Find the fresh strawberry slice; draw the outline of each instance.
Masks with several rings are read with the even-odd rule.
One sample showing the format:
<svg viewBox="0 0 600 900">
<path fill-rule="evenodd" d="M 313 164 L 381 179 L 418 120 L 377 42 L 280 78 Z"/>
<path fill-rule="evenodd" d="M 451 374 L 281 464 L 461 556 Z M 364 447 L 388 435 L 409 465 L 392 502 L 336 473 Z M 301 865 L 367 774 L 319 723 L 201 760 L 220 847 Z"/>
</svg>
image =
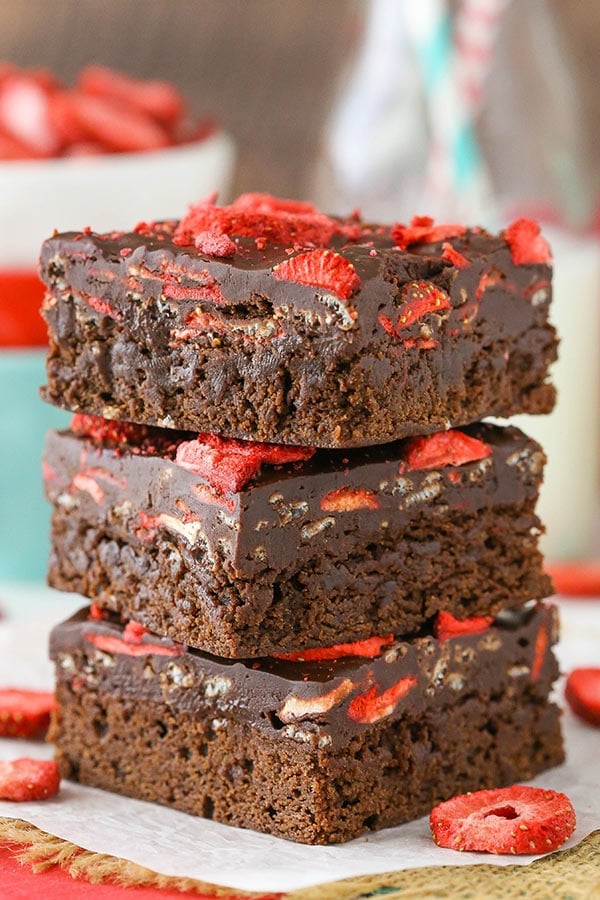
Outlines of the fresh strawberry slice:
<svg viewBox="0 0 600 900">
<path fill-rule="evenodd" d="M 379 501 L 373 492 L 365 489 L 344 487 L 329 492 L 322 497 L 320 504 L 322 511 L 334 511 L 338 512 L 365 509 L 375 510 L 379 508 Z"/>
<path fill-rule="evenodd" d="M 322 648 L 313 648 L 301 651 L 271 655 L 275 658 L 290 661 L 322 661 L 350 657 L 374 658 L 380 655 L 385 647 L 392 643 L 395 635 L 391 634 L 384 637 L 373 637 L 359 641 L 334 645 Z"/>
<path fill-rule="evenodd" d="M 303 252 L 280 263 L 273 268 L 273 275 L 279 280 L 284 280 L 324 289 L 331 291 L 343 299 L 348 299 L 352 293 L 360 288 L 361 281 L 352 263 L 340 254 L 326 249 L 318 249 Z"/>
<path fill-rule="evenodd" d="M 180 119 L 184 112 L 184 101 L 179 92 L 169 83 L 158 80 L 147 81 L 138 79 L 104 66 L 95 64 L 88 66 L 81 71 L 78 78 L 78 85 L 84 93 L 125 104 L 135 108 L 166 126 L 172 126 Z"/>
<path fill-rule="evenodd" d="M 437 639 L 441 642 L 451 638 L 466 634 L 474 634 L 481 633 L 488 629 L 494 620 L 494 616 L 475 616 L 460 620 L 447 611 L 441 610 L 437 615 L 434 625 L 434 633 Z"/>
<path fill-rule="evenodd" d="M 0 800 L 23 802 L 47 799 L 57 794 L 60 786 L 60 776 L 58 768 L 54 761 L 46 761 L 23 757 L 10 761 L 0 761 Z"/>
<path fill-rule="evenodd" d="M 416 678 L 411 675 L 402 678 L 390 687 L 379 693 L 377 686 L 373 685 L 370 689 L 354 698 L 349 705 L 348 714 L 351 719 L 366 724 L 371 724 L 391 714 L 400 700 L 408 694 L 418 683 Z"/>
<path fill-rule="evenodd" d="M 520 218 L 515 221 L 504 231 L 503 235 L 509 246 L 513 262 L 518 265 L 541 263 L 551 263 L 552 257 L 549 245 L 541 235 L 540 226 L 533 220 L 526 218 Z"/>
<path fill-rule="evenodd" d="M 49 726 L 51 711 L 56 707 L 53 692 L 11 688 L 0 689 L 0 736 L 27 738 L 34 736 L 46 730 Z"/>
<path fill-rule="evenodd" d="M 430 825 L 434 840 L 440 846 L 456 850 L 505 854 L 539 854 L 555 850 L 567 840 L 575 829 L 576 818 L 572 803 L 566 795 L 555 791 L 518 785 L 500 789 L 484 790 L 457 796 L 436 806 L 430 814 Z"/>
<path fill-rule="evenodd" d="M 199 434 L 196 440 L 181 443 L 177 449 L 176 462 L 184 468 L 205 479 L 215 490 L 223 492 L 238 492 L 254 477 L 258 474 L 263 464 L 277 465 L 286 463 L 299 462 L 310 459 L 315 452 L 314 448 L 278 445 L 228 439 L 209 434 Z"/>
<path fill-rule="evenodd" d="M 444 241 L 449 238 L 461 236 L 466 232 L 466 227 L 456 224 L 449 224 L 435 225 L 434 220 L 426 216 L 414 216 L 409 225 L 397 223 L 392 226 L 391 235 L 396 245 L 401 249 L 406 249 L 413 244 L 430 243 Z"/>
<path fill-rule="evenodd" d="M 416 470 L 449 466 L 459 466 L 470 462 L 482 460 L 493 453 L 491 446 L 458 430 L 451 430 L 444 432 L 440 432 L 424 437 L 419 436 L 408 440 L 404 447 L 404 460 L 410 469 Z"/>
<path fill-rule="evenodd" d="M 35 270 L 5 270 L 0 273 L 0 347 L 41 347 L 47 345 L 47 327 L 40 314 L 45 289 Z M 0 158 L 2 155 L 2 139 L 0 135 Z"/>
<path fill-rule="evenodd" d="M 148 115 L 135 107 L 78 91 L 73 91 L 71 95 L 72 110 L 78 124 L 85 132 L 88 138 L 101 143 L 114 152 L 133 152 L 146 151 L 164 148 L 171 143 L 166 130 Z"/>
<path fill-rule="evenodd" d="M 565 687 L 565 696 L 568 703 L 574 713 L 589 724 L 600 726 L 600 668 L 595 667 L 573 669 L 568 676 Z"/>
</svg>

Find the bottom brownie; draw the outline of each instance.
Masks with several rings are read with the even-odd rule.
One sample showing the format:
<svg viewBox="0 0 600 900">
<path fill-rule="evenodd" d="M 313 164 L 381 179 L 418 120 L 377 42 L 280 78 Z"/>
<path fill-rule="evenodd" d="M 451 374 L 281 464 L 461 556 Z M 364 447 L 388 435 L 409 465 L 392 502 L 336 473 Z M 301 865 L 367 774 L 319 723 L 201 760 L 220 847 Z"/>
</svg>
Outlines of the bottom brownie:
<svg viewBox="0 0 600 900">
<path fill-rule="evenodd" d="M 426 814 L 436 802 L 458 793 L 527 779 L 563 760 L 558 708 L 547 699 L 557 668 L 550 646 L 557 634 L 552 610 L 540 607 L 508 621 L 501 617 L 479 633 L 419 637 L 383 647 L 378 658 L 347 658 L 303 662 L 270 658 L 246 664 L 215 659 L 147 634 L 79 614 L 53 632 L 52 653 L 58 663 L 57 710 L 52 730 L 62 774 L 67 778 L 224 822 L 307 843 L 334 843 Z"/>
</svg>

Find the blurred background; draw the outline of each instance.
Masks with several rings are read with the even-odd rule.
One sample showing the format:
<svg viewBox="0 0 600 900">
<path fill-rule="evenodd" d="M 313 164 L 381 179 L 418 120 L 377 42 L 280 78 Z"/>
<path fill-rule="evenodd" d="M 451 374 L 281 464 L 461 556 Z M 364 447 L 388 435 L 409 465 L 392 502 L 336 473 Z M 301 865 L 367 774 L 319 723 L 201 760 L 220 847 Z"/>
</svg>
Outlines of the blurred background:
<svg viewBox="0 0 600 900">
<path fill-rule="evenodd" d="M 186 204 L 219 187 L 223 201 L 242 191 L 256 190 L 315 202 L 327 211 L 344 213 L 359 206 L 365 216 L 393 222 L 425 214 L 501 228 L 519 214 L 540 219 L 555 251 L 555 322 L 562 336 L 561 359 L 554 371 L 561 399 L 553 416 L 519 423 L 542 442 L 550 458 L 541 512 L 548 525 L 546 552 L 557 558 L 589 557 L 600 552 L 598 518 L 600 415 L 600 67 L 600 4 L 595 0 L 568 3 L 545 0 L 217 0 L 0 0 L 0 60 L 20 69 L 47 68 L 66 86 L 73 86 L 84 68 L 96 62 L 142 80 L 166 80 L 180 93 L 186 108 L 170 146 L 141 153 L 117 153 L 89 138 L 23 159 L 16 147 L 0 163 L 0 398 L 3 414 L 0 471 L 0 579 L 44 577 L 48 510 L 41 497 L 39 462 L 44 430 L 69 418 L 35 399 L 43 377 L 43 332 L 35 310 L 40 294 L 33 278 L 39 244 L 52 229 L 132 227 L 139 219 L 181 215 Z M 25 90 L 3 101 L 0 89 L 0 151 L 7 121 L 16 122 L 19 140 L 45 137 L 34 130 L 40 101 Z"/>
</svg>

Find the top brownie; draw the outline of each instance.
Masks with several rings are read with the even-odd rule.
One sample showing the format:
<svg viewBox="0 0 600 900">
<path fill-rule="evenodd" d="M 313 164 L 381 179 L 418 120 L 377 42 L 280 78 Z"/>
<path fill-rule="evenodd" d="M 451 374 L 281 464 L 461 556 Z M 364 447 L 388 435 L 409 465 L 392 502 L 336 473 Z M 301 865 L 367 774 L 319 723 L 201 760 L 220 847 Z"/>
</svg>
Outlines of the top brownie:
<svg viewBox="0 0 600 900">
<path fill-rule="evenodd" d="M 521 218 L 498 236 L 457 225 L 436 225 L 428 218 L 414 219 L 410 226 L 369 225 L 358 218 L 332 219 L 308 204 L 278 200 L 267 195 L 246 194 L 227 207 L 217 207 L 211 199 L 192 207 L 181 221 L 137 225 L 133 233 L 94 234 L 90 231 L 54 235 L 42 247 L 41 274 L 48 288 L 43 313 L 49 327 L 48 385 L 41 391 L 46 400 L 72 411 L 176 429 L 210 432 L 236 438 L 324 447 L 365 446 L 470 423 L 485 417 L 552 411 L 555 389 L 547 382 L 548 366 L 556 357 L 557 336 L 547 317 L 551 293 L 550 252 L 535 223 Z"/>
</svg>

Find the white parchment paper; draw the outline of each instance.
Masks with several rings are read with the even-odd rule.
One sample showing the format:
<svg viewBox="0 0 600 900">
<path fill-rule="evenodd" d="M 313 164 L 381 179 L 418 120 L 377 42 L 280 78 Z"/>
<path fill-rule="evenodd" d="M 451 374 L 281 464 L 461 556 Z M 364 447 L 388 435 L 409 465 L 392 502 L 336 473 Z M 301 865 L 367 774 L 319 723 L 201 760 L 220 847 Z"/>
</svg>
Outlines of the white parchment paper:
<svg viewBox="0 0 600 900">
<path fill-rule="evenodd" d="M 59 796 L 45 802 L 14 804 L 0 801 L 0 815 L 24 819 L 45 830 L 89 850 L 120 856 L 165 874 L 191 877 L 241 890 L 286 891 L 348 877 L 430 865 L 454 865 L 480 863 L 500 865 L 530 863 L 534 857 L 459 853 L 434 846 L 426 818 L 333 847 L 310 847 L 208 821 L 159 806 L 64 782 Z M 52 687 L 54 674 L 47 658 L 47 638 L 50 627 L 83 605 L 81 599 L 32 586 L 0 585 L 0 606 L 6 613 L 0 624 L 0 686 Z M 564 721 L 567 750 L 567 763 L 540 776 L 531 783 L 566 792 L 574 804 L 578 822 L 576 832 L 565 847 L 569 847 L 600 826 L 600 730 L 581 724 L 566 710 Z M 561 601 L 563 637 L 557 651 L 563 672 L 580 665 L 600 665 L 600 601 Z M 0 739 L 0 758 L 9 759 L 18 756 L 51 757 L 53 749 L 44 744 Z"/>
</svg>

